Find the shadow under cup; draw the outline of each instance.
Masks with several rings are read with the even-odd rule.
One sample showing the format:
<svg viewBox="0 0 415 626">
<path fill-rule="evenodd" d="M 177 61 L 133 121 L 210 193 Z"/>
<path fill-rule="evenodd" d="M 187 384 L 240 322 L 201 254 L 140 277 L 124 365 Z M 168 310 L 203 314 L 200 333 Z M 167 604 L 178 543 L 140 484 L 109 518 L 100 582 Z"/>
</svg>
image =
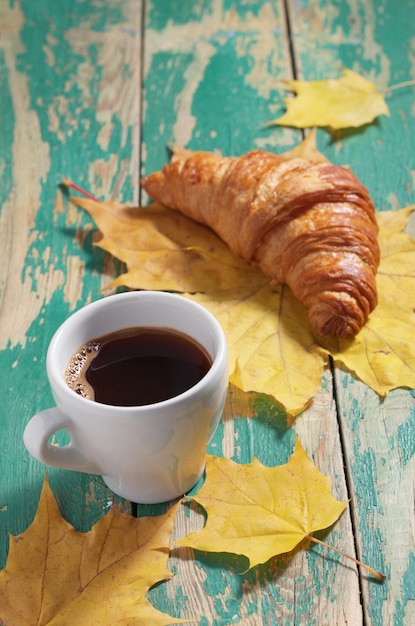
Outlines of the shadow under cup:
<svg viewBox="0 0 415 626">
<path fill-rule="evenodd" d="M 141 291 L 112 295 L 86 306 L 75 313 L 62 324 L 53 337 L 47 353 L 47 372 L 56 407 L 39 412 L 29 421 L 24 434 L 25 445 L 33 456 L 46 465 L 102 475 L 104 481 L 113 492 L 131 501 L 141 503 L 160 503 L 180 497 L 195 485 L 203 473 L 206 460 L 206 447 L 216 429 L 222 414 L 228 388 L 228 360 L 226 339 L 222 329 L 213 315 L 203 307 L 183 296 L 161 292 Z M 116 406 L 99 403 L 80 396 L 67 385 L 64 375 L 71 357 L 81 346 L 98 337 L 131 327 L 147 327 L 169 329 L 193 337 L 209 354 L 212 364 L 206 375 L 195 385 L 180 395 L 158 403 L 141 406 Z M 71 443 L 62 447 L 52 446 L 49 442 L 50 437 L 59 429 L 66 429 Z"/>
</svg>

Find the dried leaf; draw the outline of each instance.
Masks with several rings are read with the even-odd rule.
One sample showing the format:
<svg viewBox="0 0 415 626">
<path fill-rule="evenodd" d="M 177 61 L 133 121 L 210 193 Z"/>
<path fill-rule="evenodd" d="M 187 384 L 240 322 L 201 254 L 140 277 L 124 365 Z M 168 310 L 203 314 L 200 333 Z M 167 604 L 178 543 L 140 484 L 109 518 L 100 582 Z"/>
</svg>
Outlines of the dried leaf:
<svg viewBox="0 0 415 626">
<path fill-rule="evenodd" d="M 267 394 L 277 399 L 291 415 L 297 415 L 320 388 L 322 375 L 327 362 L 327 353 L 318 344 L 310 329 L 306 310 L 294 297 L 288 287 L 283 285 L 268 285 L 251 292 L 241 291 L 231 294 L 196 294 L 188 297 L 203 305 L 213 313 L 222 326 L 228 339 L 229 351 L 229 367 L 232 374 L 229 381 L 246 391 L 254 391 Z"/>
<path fill-rule="evenodd" d="M 379 304 L 355 339 L 339 341 L 314 336 L 308 322 L 306 311 L 286 286 L 270 284 L 264 276 L 233 256 L 225 245 L 210 231 L 178 213 L 157 205 L 141 209 L 129 209 L 113 203 L 106 203 L 76 198 L 76 203 L 88 211 L 105 235 L 98 245 L 128 264 L 128 271 L 114 282 L 135 289 L 171 290 L 185 293 L 208 308 L 219 320 L 228 338 L 231 372 L 238 365 L 231 380 L 245 391 L 255 391 L 271 395 L 284 405 L 291 415 L 297 415 L 320 388 L 322 375 L 329 354 L 382 396 L 400 386 L 415 387 L 415 344 L 406 340 L 412 333 L 415 320 L 411 295 L 414 289 L 415 241 L 403 232 L 412 209 L 379 213 L 381 258 L 378 276 Z"/>
<path fill-rule="evenodd" d="M 239 363 L 239 375 L 234 374 L 230 380 L 246 391 L 258 391 L 274 396 L 295 416 L 320 387 L 322 373 L 327 360 L 327 352 L 317 344 L 309 325 L 306 310 L 294 297 L 288 287 L 281 285 L 271 285 L 268 279 L 232 254 L 224 243 L 208 229 L 169 209 L 154 204 L 147 208 L 130 210 L 119 205 L 75 198 L 75 202 L 89 212 L 101 230 L 108 234 L 97 245 L 127 263 L 129 270 L 109 286 L 124 285 L 136 289 L 172 290 L 186 293 L 188 297 L 204 305 L 217 317 L 227 336 L 229 347 L 229 367 L 232 372 Z M 166 241 L 165 246 L 161 236 L 161 232 Z"/>
<path fill-rule="evenodd" d="M 339 79 L 334 79 L 311 81 L 286 80 L 282 82 L 298 95 L 294 98 L 283 99 L 288 110 L 282 116 L 268 123 L 272 124 L 301 128 L 318 127 L 328 127 L 335 129 L 358 127 L 371 122 L 380 115 L 389 115 L 389 111 L 383 96 L 377 92 L 374 84 L 351 70 L 343 69 L 343 76 Z"/>
<path fill-rule="evenodd" d="M 347 506 L 347 502 L 339 502 L 331 496 L 329 479 L 319 472 L 305 452 L 297 438 L 294 451 L 287 464 L 274 467 L 263 466 L 256 458 L 251 464 L 241 465 L 228 459 L 208 456 L 205 483 L 193 499 L 201 505 L 207 513 L 206 525 L 201 531 L 197 531 L 174 543 L 177 546 L 186 546 L 205 551 L 234 553 L 248 557 L 251 568 L 267 561 L 274 556 L 291 551 L 304 539 L 316 531 L 328 528 L 337 520 Z"/>
<path fill-rule="evenodd" d="M 177 291 L 182 292 L 228 292 L 243 285 L 248 289 L 267 284 L 269 280 L 261 276 L 243 260 L 235 257 L 226 245 L 209 229 L 155 202 L 148 207 L 131 208 L 115 202 L 100 202 L 96 200 L 80 198 L 70 198 L 79 206 L 87 210 L 94 220 L 103 235 L 97 245 L 127 264 L 128 272 L 120 276 L 107 287 L 114 287 L 124 285 L 134 288 Z"/>
<path fill-rule="evenodd" d="M 301 158 L 312 163 L 330 163 L 326 156 L 317 149 L 317 128 L 312 128 L 300 144 L 280 155 L 282 157 L 287 158 Z"/>
<path fill-rule="evenodd" d="M 133 289 L 170 290 L 180 292 L 206 306 L 219 320 L 228 338 L 231 382 L 246 392 L 254 391 L 267 394 L 278 400 L 292 417 L 301 412 L 321 387 L 322 372 L 327 365 L 329 355 L 378 393 L 383 396 L 394 388 L 406 386 L 415 389 L 415 344 L 406 339 L 412 335 L 415 319 L 411 295 L 414 291 L 415 241 L 405 230 L 414 208 L 378 213 L 381 260 L 377 278 L 379 303 L 364 327 L 353 340 L 339 340 L 315 336 L 310 328 L 306 310 L 293 296 L 289 288 L 283 285 L 274 285 L 259 272 L 232 254 L 227 246 L 209 229 L 185 217 L 180 213 L 156 204 L 143 208 L 130 208 L 114 203 L 74 197 L 74 202 L 89 212 L 104 236 L 97 244 L 127 264 L 127 272 L 116 279 L 110 286 L 124 285 Z M 311 160 L 326 159 L 316 148 L 314 130 L 303 143 L 281 156 L 288 158 L 295 156 Z"/>
<path fill-rule="evenodd" d="M 9 556 L 6 567 L 0 574 L 0 622 L 5 624 L 48 625 L 96 624 L 102 626 L 115 624 L 157 626 L 183 622 L 157 611 L 144 596 L 154 584 L 173 576 L 166 566 L 169 550 L 169 542 L 177 505 L 162 516 L 137 519 L 122 513 L 115 507 L 87 533 L 78 532 L 62 518 L 48 482 L 45 481 L 35 519 L 29 528 L 19 536 L 11 536 Z"/>
<path fill-rule="evenodd" d="M 353 341 L 337 341 L 327 338 L 321 341 L 336 361 L 343 364 L 359 378 L 379 394 L 383 396 L 395 387 L 404 387 L 415 388 L 415 344 L 410 338 L 414 337 L 415 313 L 413 296 L 415 288 L 415 240 L 404 232 L 415 207 L 409 207 L 398 211 L 383 212 L 376 215 L 380 226 L 379 239 L 381 251 L 381 260 L 377 277 L 379 303 L 366 324 Z"/>
</svg>

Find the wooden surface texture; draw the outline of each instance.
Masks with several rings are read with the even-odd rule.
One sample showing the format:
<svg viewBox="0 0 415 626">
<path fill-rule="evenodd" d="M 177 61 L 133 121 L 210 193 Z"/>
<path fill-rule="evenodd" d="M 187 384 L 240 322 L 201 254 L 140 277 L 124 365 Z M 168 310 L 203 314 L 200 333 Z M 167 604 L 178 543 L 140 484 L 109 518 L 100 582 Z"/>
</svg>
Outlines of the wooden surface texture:
<svg viewBox="0 0 415 626">
<path fill-rule="evenodd" d="M 266 126 L 268 121 L 284 112 L 283 95 L 277 80 L 337 78 L 345 66 L 372 80 L 379 89 L 415 79 L 415 1 L 409 0 L 85 0 L 0 0 L 0 568 L 6 564 L 9 535 L 21 532 L 32 522 L 46 469 L 26 453 L 21 435 L 32 414 L 53 404 L 45 372 L 45 353 L 51 336 L 66 316 L 86 303 L 104 296 L 101 290 L 123 267 L 94 245 L 96 228 L 87 215 L 69 203 L 59 184 L 68 177 L 100 198 L 140 203 L 139 176 L 160 168 L 168 159 L 167 145 L 172 142 L 194 149 L 219 150 L 225 155 L 238 155 L 257 147 L 280 153 L 302 141 L 301 131 Z M 208 451 L 246 464 L 256 455 L 265 465 L 276 465 L 289 459 L 296 433 L 319 469 L 331 478 L 334 497 L 350 500 L 350 507 L 332 529 L 319 535 L 345 552 L 357 556 L 388 576 L 382 585 L 352 563 L 306 542 L 292 553 L 280 556 L 242 575 L 244 560 L 182 549 L 173 550 L 169 565 L 176 575 L 148 593 L 156 608 L 179 618 L 198 619 L 201 626 L 230 624 L 294 626 L 410 626 L 415 624 L 415 391 L 397 388 L 384 401 L 352 375 L 334 366 L 324 373 L 322 387 L 309 408 L 289 428 L 285 413 L 270 398 L 258 397 L 248 411 L 235 387 L 231 389 L 223 419 Z M 324 130 L 318 131 L 318 147 L 332 162 L 349 165 L 368 188 L 378 210 L 396 209 L 415 203 L 415 88 L 410 86 L 386 93 L 391 115 L 358 130 L 342 132 L 335 140 Z M 50 469 L 50 482 L 64 517 L 79 530 L 86 530 L 112 507 L 113 495 L 98 476 Z M 203 525 L 203 519 L 195 506 L 181 512 L 174 531 L 177 537 Z M 160 513 L 159 507 L 138 506 L 138 515 Z M 131 511 L 131 504 L 117 500 L 125 511 Z"/>
</svg>

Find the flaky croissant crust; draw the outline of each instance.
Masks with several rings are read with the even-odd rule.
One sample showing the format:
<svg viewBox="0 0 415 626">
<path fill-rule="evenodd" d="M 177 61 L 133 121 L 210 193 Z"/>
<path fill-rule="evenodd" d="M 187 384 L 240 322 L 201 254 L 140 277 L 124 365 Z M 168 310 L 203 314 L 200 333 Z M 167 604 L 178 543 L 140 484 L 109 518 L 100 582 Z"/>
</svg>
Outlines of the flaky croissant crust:
<svg viewBox="0 0 415 626">
<path fill-rule="evenodd" d="M 298 158 L 286 158 L 258 149 L 240 157 L 223 157 L 209 152 L 193 152 L 179 149 L 174 154 L 170 163 L 142 180 L 142 186 L 151 198 L 213 229 L 227 244 L 233 252 L 258 268 L 273 280 L 287 284 L 299 300 L 307 307 L 311 325 L 320 336 L 328 334 L 342 338 L 353 337 L 362 327 L 377 303 L 376 273 L 379 262 L 375 209 L 367 190 L 350 170 L 324 162 L 314 163 Z"/>
</svg>

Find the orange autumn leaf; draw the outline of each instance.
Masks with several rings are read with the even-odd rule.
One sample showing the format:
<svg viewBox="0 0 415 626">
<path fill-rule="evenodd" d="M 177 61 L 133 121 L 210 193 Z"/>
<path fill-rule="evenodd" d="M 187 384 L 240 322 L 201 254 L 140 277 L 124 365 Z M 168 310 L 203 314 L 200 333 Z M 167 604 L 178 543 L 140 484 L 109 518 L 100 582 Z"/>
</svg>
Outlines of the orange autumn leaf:
<svg viewBox="0 0 415 626">
<path fill-rule="evenodd" d="M 166 565 L 169 552 L 169 542 L 177 505 L 162 516 L 138 519 L 122 513 L 115 507 L 86 533 L 80 533 L 62 518 L 47 480 L 45 480 L 36 516 L 29 528 L 19 536 L 11 536 L 9 556 L 5 569 L 0 572 L 0 623 L 13 624 L 60 626 L 86 623 L 104 626 L 108 624 L 158 626 L 184 622 L 156 610 L 146 598 L 147 591 L 155 584 L 172 576 Z"/>
<path fill-rule="evenodd" d="M 273 120 L 268 124 L 301 128 L 320 127 L 328 127 L 334 129 L 358 127 L 371 122 L 380 115 L 389 115 L 389 111 L 385 101 L 383 95 L 377 92 L 374 84 L 358 74 L 348 69 L 344 69 L 342 78 L 312 81 L 291 80 L 279 81 L 296 93 L 296 97 L 283 99 L 287 110 L 282 116 Z"/>
<path fill-rule="evenodd" d="M 207 514 L 207 520 L 204 528 L 189 535 L 174 543 L 175 546 L 185 546 L 204 551 L 233 553 L 246 556 L 249 560 L 249 568 L 264 563 L 274 556 L 291 551 L 304 539 L 311 536 L 313 532 L 327 528 L 335 522 L 349 504 L 333 498 L 330 491 L 330 480 L 316 468 L 297 438 L 294 452 L 286 464 L 273 467 L 264 467 L 256 457 L 252 463 L 243 465 L 230 460 L 209 455 L 206 468 L 206 480 L 199 492 L 192 498 L 204 508 Z"/>
</svg>

